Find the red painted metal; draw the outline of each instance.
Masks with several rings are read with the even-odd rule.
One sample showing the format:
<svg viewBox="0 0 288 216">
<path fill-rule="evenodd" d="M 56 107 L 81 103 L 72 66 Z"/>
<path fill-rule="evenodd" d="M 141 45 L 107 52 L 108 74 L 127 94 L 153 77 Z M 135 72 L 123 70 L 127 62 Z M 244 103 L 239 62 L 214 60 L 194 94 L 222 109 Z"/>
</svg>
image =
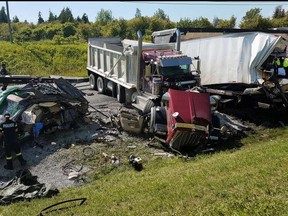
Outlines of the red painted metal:
<svg viewBox="0 0 288 216">
<path fill-rule="evenodd" d="M 197 125 L 206 127 L 207 125 L 211 124 L 212 120 L 211 113 L 210 98 L 208 93 L 203 93 L 184 91 L 170 89 L 168 90 L 169 96 L 169 101 L 166 112 L 167 114 L 167 123 L 168 135 L 166 141 L 167 145 L 169 143 L 177 131 L 178 130 L 188 130 L 192 132 L 195 129 L 185 128 L 175 128 L 175 123 L 184 123 Z M 175 118 L 171 115 L 176 112 L 180 114 Z"/>
</svg>

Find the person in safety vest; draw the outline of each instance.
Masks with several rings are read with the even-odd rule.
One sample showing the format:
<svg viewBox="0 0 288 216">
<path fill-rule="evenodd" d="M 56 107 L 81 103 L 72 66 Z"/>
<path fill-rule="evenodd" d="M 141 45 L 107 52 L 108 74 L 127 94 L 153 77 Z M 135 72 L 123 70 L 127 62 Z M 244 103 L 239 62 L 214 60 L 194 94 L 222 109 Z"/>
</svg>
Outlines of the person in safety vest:
<svg viewBox="0 0 288 216">
<path fill-rule="evenodd" d="M 277 52 L 275 55 L 275 57 L 272 62 L 272 63 L 274 70 L 274 74 L 278 75 L 278 68 L 282 66 L 281 63 L 280 57 L 279 59 Z"/>
<path fill-rule="evenodd" d="M 286 56 L 283 62 L 283 66 L 285 70 L 286 77 L 288 77 L 288 53 L 286 53 Z"/>
<path fill-rule="evenodd" d="M 22 156 L 19 143 L 17 141 L 17 133 L 16 135 L 17 129 L 17 123 L 10 119 L 10 114 L 8 113 L 6 113 L 4 114 L 5 120 L 0 126 L 0 130 L 2 133 L 3 138 L 4 142 L 5 152 L 7 165 L 4 165 L 5 170 L 6 169 L 13 170 L 13 164 L 12 151 L 14 151 L 16 155 L 17 158 L 22 166 L 24 166 L 26 163 Z"/>
</svg>

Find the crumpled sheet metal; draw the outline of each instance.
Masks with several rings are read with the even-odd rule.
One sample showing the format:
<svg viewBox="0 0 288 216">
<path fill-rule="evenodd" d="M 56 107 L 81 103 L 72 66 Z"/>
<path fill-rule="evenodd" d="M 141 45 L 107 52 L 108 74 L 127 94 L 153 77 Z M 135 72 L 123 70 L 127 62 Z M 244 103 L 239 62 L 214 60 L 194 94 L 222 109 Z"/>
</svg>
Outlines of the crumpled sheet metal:
<svg viewBox="0 0 288 216">
<path fill-rule="evenodd" d="M 27 169 L 23 169 L 25 170 L 20 170 L 17 172 L 15 177 L 8 182 L 7 181 L 6 185 L 1 188 L 0 193 L 0 205 L 7 205 L 18 201 L 29 200 L 35 198 L 50 197 L 59 193 L 59 191 L 55 186 L 50 184 L 40 183 L 37 180 L 37 176 L 33 176 L 29 170 Z"/>
</svg>

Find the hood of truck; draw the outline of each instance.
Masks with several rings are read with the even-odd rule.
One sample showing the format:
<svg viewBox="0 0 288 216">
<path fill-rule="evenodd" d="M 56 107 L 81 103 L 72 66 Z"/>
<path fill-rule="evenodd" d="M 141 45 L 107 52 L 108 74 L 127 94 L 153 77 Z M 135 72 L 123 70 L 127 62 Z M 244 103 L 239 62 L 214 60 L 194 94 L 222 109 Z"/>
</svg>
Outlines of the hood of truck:
<svg viewBox="0 0 288 216">
<path fill-rule="evenodd" d="M 192 133 L 196 131 L 201 131 L 207 134 L 208 132 L 207 126 L 212 122 L 210 99 L 209 94 L 196 92 L 182 91 L 170 89 L 168 90 L 169 98 L 169 102 L 167 108 L 167 124 L 168 134 L 167 138 L 166 143 L 170 143 L 177 131 L 188 131 L 188 133 Z"/>
</svg>

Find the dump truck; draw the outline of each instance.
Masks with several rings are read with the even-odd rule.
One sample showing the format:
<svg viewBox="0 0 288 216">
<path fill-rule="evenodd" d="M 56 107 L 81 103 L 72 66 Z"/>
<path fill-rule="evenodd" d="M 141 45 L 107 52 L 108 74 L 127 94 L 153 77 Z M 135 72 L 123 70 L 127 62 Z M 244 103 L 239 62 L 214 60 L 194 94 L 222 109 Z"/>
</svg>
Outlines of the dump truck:
<svg viewBox="0 0 288 216">
<path fill-rule="evenodd" d="M 126 39 L 121 41 L 119 38 L 88 38 L 88 53 L 87 70 L 89 78 L 90 87 L 97 90 L 100 94 L 110 92 L 121 103 L 126 103 L 131 104 L 136 108 L 143 112 L 144 114 L 150 112 L 151 107 L 155 105 L 160 105 L 161 96 L 170 88 L 183 90 L 188 89 L 198 85 L 199 79 L 197 71 L 197 59 L 195 59 L 193 71 L 191 69 L 193 59 L 183 54 L 180 50 L 180 40 L 173 44 L 169 43 L 164 44 L 142 43 L 142 32 L 137 31 L 138 41 Z"/>
<path fill-rule="evenodd" d="M 286 48 L 288 43 L 283 38 L 272 33 L 268 33 L 253 31 L 247 32 L 233 33 L 216 36 L 186 40 L 181 42 L 182 52 L 191 58 L 195 57 L 199 57 L 199 72 L 201 80 L 201 86 L 205 87 L 207 92 L 213 95 L 217 96 L 219 104 L 240 103 L 243 101 L 250 101 L 255 106 L 266 108 L 271 108 L 280 109 L 288 107 L 287 92 L 287 82 L 288 78 L 285 73 L 279 74 L 275 74 L 271 63 L 276 53 L 280 56 L 285 57 L 288 50 Z M 158 44 L 169 42 L 175 42 L 176 29 L 169 29 L 167 30 L 152 32 L 153 41 Z"/>
</svg>

